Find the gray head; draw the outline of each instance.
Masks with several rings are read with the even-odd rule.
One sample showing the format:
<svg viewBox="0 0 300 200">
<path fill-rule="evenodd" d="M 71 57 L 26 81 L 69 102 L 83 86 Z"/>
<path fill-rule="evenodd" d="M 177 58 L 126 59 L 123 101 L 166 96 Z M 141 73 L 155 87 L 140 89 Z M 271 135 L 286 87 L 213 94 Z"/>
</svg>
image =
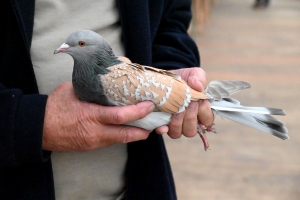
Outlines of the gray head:
<svg viewBox="0 0 300 200">
<path fill-rule="evenodd" d="M 96 33 L 92 31 L 88 30 L 79 30 L 81 31 L 76 31 L 70 34 L 65 43 L 64 43 L 58 48 L 54 51 L 54 54 L 61 53 L 66 53 L 72 56 L 75 62 L 77 61 L 80 62 L 93 61 L 100 64 L 103 64 L 102 61 L 106 62 L 107 58 L 109 60 L 115 60 L 116 58 L 113 52 L 111 47 L 109 45 L 103 38 L 103 37 Z"/>
</svg>

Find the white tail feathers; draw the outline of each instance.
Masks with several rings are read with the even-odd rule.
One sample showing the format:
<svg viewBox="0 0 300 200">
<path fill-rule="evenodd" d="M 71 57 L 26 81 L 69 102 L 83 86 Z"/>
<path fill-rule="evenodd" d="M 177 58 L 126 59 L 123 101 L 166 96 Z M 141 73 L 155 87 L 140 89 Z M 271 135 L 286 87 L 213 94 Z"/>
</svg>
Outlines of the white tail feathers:
<svg viewBox="0 0 300 200">
<path fill-rule="evenodd" d="M 238 100 L 231 98 L 231 94 L 245 89 L 250 88 L 250 84 L 240 81 L 213 81 L 207 86 L 206 93 L 211 97 L 210 101 L 213 112 L 223 118 L 225 118 L 251 127 L 271 134 L 282 139 L 289 139 L 288 131 L 284 124 L 270 115 L 285 115 L 284 110 L 275 108 L 257 107 L 246 107 L 242 106 Z"/>
</svg>

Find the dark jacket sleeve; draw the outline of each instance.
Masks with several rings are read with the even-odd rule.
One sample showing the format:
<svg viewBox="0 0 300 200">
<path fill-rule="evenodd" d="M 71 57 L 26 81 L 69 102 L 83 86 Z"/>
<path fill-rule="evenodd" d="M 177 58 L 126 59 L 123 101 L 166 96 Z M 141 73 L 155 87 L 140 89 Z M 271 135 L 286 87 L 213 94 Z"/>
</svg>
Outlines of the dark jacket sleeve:
<svg viewBox="0 0 300 200">
<path fill-rule="evenodd" d="M 200 61 L 199 54 L 197 46 L 193 40 L 187 32 L 190 22 L 192 16 L 191 11 L 191 2 L 188 0 L 171 0 L 165 2 L 165 6 L 164 11 L 161 18 L 160 24 L 156 33 L 153 43 L 152 58 L 153 56 L 153 66 L 160 68 L 167 69 L 175 69 L 189 67 L 193 67 L 200 66 Z"/>
<path fill-rule="evenodd" d="M 42 136 L 45 108 L 47 97 L 46 95 L 41 95 L 35 94 L 29 95 L 25 95 L 18 89 L 6 89 L 0 82 L 0 167 L 7 167 L 16 166 L 31 162 L 42 162 L 48 159 L 51 153 L 42 150 Z"/>
<path fill-rule="evenodd" d="M 32 17 L 24 17 L 34 12 L 34 1 L 2 1 L 1 6 L 7 10 L 5 17 L 0 19 L 2 29 L 0 35 L 3 40 L 3 43 L 0 48 L 0 167 L 24 166 L 26 163 L 42 162 L 48 159 L 50 153 L 42 150 L 42 138 L 44 118 L 47 96 L 43 95 L 39 95 L 32 66 L 28 52 L 29 48 L 26 38 L 24 32 L 19 29 L 29 23 Z M 24 3 L 27 7 L 21 10 L 26 11 L 22 18 L 24 21 L 19 21 L 17 16 L 22 12 L 16 12 L 11 3 Z"/>
</svg>

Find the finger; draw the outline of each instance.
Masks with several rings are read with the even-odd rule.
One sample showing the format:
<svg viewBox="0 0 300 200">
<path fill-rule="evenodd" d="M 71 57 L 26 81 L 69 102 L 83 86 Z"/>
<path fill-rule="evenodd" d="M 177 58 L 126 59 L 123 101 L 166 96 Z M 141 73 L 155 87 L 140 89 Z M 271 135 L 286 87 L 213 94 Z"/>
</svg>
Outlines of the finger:
<svg viewBox="0 0 300 200">
<path fill-rule="evenodd" d="M 208 100 L 204 100 L 200 102 L 199 101 L 198 112 L 198 120 L 199 120 L 201 124 L 205 125 L 207 127 L 211 127 L 213 124 L 214 120 L 214 116 L 213 114 L 209 103 Z"/>
<path fill-rule="evenodd" d="M 165 125 L 166 126 L 162 126 L 155 129 L 155 132 L 158 134 L 164 134 L 168 132 L 169 132 L 169 127 Z"/>
<path fill-rule="evenodd" d="M 126 143 L 138 141 L 147 139 L 151 131 L 135 127 L 123 125 L 114 126 L 116 125 L 111 125 L 111 127 L 110 127 L 113 131 L 109 133 L 109 137 L 111 137 L 111 141 L 115 142 L 114 143 L 118 142 L 119 143 Z"/>
<path fill-rule="evenodd" d="M 197 76 L 197 77 L 202 84 L 203 88 L 206 88 L 207 86 L 206 72 L 201 68 L 193 68 L 194 71 L 190 72 L 192 73 L 191 75 Z"/>
<path fill-rule="evenodd" d="M 194 137 L 197 133 L 197 125 L 198 121 L 197 117 L 198 111 L 198 102 L 191 102 L 187 108 L 186 111 L 183 121 L 183 128 L 182 133 L 187 137 Z"/>
<path fill-rule="evenodd" d="M 183 113 L 174 114 L 172 115 L 170 124 L 167 126 L 169 126 L 169 130 L 168 134 L 171 138 L 176 139 L 181 137 L 182 131 L 182 126 L 185 113 L 186 112 L 181 112 Z"/>
<path fill-rule="evenodd" d="M 207 87 L 206 79 L 206 75 L 205 71 L 201 68 L 191 68 L 191 70 L 189 70 L 189 77 L 194 77 L 192 76 L 197 77 L 198 81 L 200 81 L 202 86 L 201 90 L 197 90 L 200 91 L 202 92 L 204 90 L 202 89 Z M 192 88 L 196 90 L 198 89 L 196 88 Z"/>
<path fill-rule="evenodd" d="M 103 106 L 99 107 L 98 108 L 95 114 L 98 121 L 102 123 L 111 124 L 122 124 L 140 119 L 144 117 L 150 113 L 155 109 L 155 105 L 150 101 L 145 101 L 139 103 L 135 105 L 123 106 L 107 107 Z"/>
<path fill-rule="evenodd" d="M 203 88 L 206 88 L 207 86 L 206 79 L 206 75 L 205 71 L 201 68 L 197 67 L 194 67 L 192 68 L 185 69 L 173 70 L 174 74 L 175 73 L 179 75 L 180 75 L 183 80 L 188 81 L 188 79 L 190 76 L 194 76 L 198 78 L 198 79 L 202 84 Z"/>
<path fill-rule="evenodd" d="M 204 89 L 203 85 L 202 84 L 202 83 L 197 76 L 190 76 L 187 81 L 188 85 L 193 89 L 199 91 L 201 91 L 201 93 Z"/>
<path fill-rule="evenodd" d="M 100 147 L 105 147 L 110 146 L 117 143 L 127 143 L 147 139 L 151 131 L 136 127 L 123 125 L 103 124 L 99 124 L 95 123 L 94 125 L 89 124 L 84 126 L 78 133 L 77 137 L 72 137 L 70 141 L 74 144 L 70 146 L 73 147 L 72 151 L 76 150 L 87 151 L 99 148 Z M 59 143 L 68 142 L 69 141 L 64 140 Z M 77 148 L 73 148 L 77 146 Z"/>
</svg>

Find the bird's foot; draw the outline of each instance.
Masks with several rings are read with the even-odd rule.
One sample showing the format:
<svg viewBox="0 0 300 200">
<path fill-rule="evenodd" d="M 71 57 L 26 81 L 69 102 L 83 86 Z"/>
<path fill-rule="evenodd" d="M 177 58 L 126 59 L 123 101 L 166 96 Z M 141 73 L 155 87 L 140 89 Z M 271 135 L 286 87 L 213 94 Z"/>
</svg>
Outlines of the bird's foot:
<svg viewBox="0 0 300 200">
<path fill-rule="evenodd" d="M 215 129 L 216 128 L 210 127 L 206 127 L 206 126 L 199 123 L 198 125 L 198 129 L 201 128 L 199 129 L 203 130 L 207 132 L 210 132 L 217 133 Z"/>
<path fill-rule="evenodd" d="M 199 135 L 203 142 L 205 151 L 210 150 L 208 141 L 206 135 L 207 132 L 212 132 L 216 133 L 216 130 L 215 129 L 211 127 L 207 127 L 199 123 L 198 126 L 197 131 Z"/>
</svg>

